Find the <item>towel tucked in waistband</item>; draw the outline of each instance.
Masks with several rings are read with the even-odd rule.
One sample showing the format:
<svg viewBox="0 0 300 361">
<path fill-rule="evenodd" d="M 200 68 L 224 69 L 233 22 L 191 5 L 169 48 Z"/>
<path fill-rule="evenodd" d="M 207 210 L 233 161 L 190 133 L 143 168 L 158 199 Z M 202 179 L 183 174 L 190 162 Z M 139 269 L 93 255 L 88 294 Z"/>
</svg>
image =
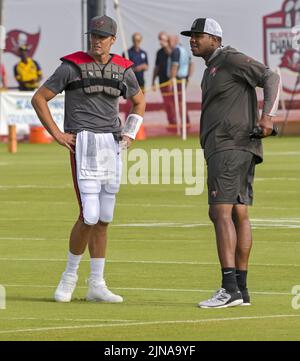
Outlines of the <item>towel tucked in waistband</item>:
<svg viewBox="0 0 300 361">
<path fill-rule="evenodd" d="M 111 133 L 95 133 L 88 131 L 83 131 L 78 133 L 76 139 L 76 156 L 78 171 L 78 175 L 80 179 L 97 179 L 103 181 L 110 181 L 116 177 L 117 169 L 117 159 L 119 155 L 119 146 Z"/>
</svg>

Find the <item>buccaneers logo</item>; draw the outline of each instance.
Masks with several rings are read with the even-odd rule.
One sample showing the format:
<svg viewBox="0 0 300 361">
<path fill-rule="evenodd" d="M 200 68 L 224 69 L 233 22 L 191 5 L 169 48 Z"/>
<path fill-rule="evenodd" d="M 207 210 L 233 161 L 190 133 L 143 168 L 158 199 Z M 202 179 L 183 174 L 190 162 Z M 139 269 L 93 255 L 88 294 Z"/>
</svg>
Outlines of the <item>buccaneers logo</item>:
<svg viewBox="0 0 300 361">
<path fill-rule="evenodd" d="M 16 56 L 20 55 L 18 53 L 19 46 L 26 45 L 28 49 L 28 56 L 32 58 L 34 54 L 38 45 L 40 37 L 40 30 L 38 33 L 32 34 L 26 32 L 18 29 L 13 29 L 15 30 L 12 30 L 7 33 L 6 42 L 5 52 L 9 52 L 15 54 Z"/>
</svg>

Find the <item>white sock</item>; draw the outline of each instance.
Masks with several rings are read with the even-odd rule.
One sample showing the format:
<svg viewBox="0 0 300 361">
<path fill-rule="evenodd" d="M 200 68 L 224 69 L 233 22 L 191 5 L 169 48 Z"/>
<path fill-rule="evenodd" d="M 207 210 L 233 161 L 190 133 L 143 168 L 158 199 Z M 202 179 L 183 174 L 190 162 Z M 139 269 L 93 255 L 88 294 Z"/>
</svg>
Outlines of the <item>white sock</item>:
<svg viewBox="0 0 300 361">
<path fill-rule="evenodd" d="M 91 270 L 90 277 L 94 279 L 96 279 L 100 281 L 104 281 L 104 274 L 105 258 L 91 258 L 90 260 Z"/>
<path fill-rule="evenodd" d="M 83 255 L 76 255 L 72 254 L 69 250 L 68 255 L 68 259 L 66 269 L 65 271 L 66 273 L 77 274 L 77 269 L 78 271 L 79 266 L 82 256 Z"/>
</svg>

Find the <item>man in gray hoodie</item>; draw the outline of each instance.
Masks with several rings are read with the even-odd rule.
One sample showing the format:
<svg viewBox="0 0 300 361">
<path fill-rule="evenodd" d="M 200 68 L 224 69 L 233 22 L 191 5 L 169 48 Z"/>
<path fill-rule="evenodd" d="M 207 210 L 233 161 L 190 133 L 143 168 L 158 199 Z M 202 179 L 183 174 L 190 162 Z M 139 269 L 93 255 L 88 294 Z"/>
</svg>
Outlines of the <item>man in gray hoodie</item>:
<svg viewBox="0 0 300 361">
<path fill-rule="evenodd" d="M 250 299 L 247 287 L 247 281 L 248 261 L 252 244 L 251 227 L 248 215 L 248 206 L 252 204 L 253 198 L 253 192 L 252 187 L 254 176 L 255 165 L 263 161 L 262 145 L 261 138 L 275 134 L 272 118 L 277 110 L 279 94 L 279 76 L 264 65 L 229 46 L 222 48 L 222 29 L 216 21 L 210 18 L 199 18 L 194 21 L 190 30 L 181 32 L 182 35 L 190 37 L 190 44 L 193 55 L 204 59 L 207 67 L 204 73 L 202 83 L 202 108 L 200 124 L 200 140 L 207 164 L 208 176 L 208 190 L 209 216 L 214 225 L 216 235 L 218 254 L 222 271 L 222 286 L 209 300 L 199 303 L 200 308 L 221 308 L 242 305 L 250 305 Z M 256 91 L 257 86 L 264 89 L 264 99 L 262 115 L 259 115 Z M 253 137 L 253 129 L 260 130 Z"/>
</svg>

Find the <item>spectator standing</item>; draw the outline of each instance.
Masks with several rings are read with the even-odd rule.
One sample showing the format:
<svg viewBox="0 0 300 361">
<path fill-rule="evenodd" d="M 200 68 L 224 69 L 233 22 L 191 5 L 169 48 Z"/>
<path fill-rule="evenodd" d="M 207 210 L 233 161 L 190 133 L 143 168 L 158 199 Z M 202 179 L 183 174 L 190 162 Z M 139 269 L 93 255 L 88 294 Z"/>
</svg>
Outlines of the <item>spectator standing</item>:
<svg viewBox="0 0 300 361">
<path fill-rule="evenodd" d="M 134 63 L 132 68 L 135 75 L 138 83 L 143 93 L 145 92 L 145 85 L 144 72 L 148 70 L 148 57 L 145 51 L 141 49 L 142 37 L 140 33 L 137 32 L 132 35 L 132 43 L 133 43 L 132 47 L 128 49 L 128 55 L 129 59 Z M 125 102 L 125 109 L 124 107 L 125 115 L 126 119 L 130 113 L 130 111 L 132 106 L 130 98 Z M 123 58 L 126 55 L 123 53 Z"/>
<path fill-rule="evenodd" d="M 171 79 L 176 78 L 178 82 L 178 94 L 180 109 L 180 114 L 182 111 L 182 79 L 186 79 L 186 85 L 189 79 L 192 74 L 193 69 L 193 65 L 191 61 L 191 57 L 185 48 L 179 43 L 178 36 L 172 34 L 169 38 L 169 45 L 171 49 L 171 54 L 169 58 L 168 65 L 168 75 Z M 187 125 L 190 126 L 190 120 L 187 112 Z"/>
<path fill-rule="evenodd" d="M 40 80 L 42 79 L 42 71 L 40 66 L 37 61 L 34 60 L 28 56 L 28 45 L 21 45 L 19 48 L 19 55 L 21 60 L 15 65 L 14 70 L 14 75 L 19 85 L 18 87 L 20 91 L 32 91 L 38 88 L 40 84 Z"/>
<path fill-rule="evenodd" d="M 172 89 L 172 85 L 170 79 L 168 75 L 168 61 L 171 54 L 171 49 L 169 45 L 168 38 L 168 34 L 163 31 L 159 33 L 158 38 L 161 48 L 157 51 L 156 56 L 155 66 L 153 71 L 152 84 L 152 89 L 155 91 L 157 87 L 155 83 L 157 76 L 159 80 L 159 86 L 161 94 L 163 99 L 165 110 L 166 110 L 169 127 L 174 128 L 176 125 L 176 118 L 174 110 L 174 105 Z"/>
<path fill-rule="evenodd" d="M 128 50 L 128 56 L 130 60 L 134 63 L 133 70 L 136 76 L 139 85 L 143 92 L 144 92 L 145 88 L 145 83 L 144 74 L 148 69 L 148 57 L 146 51 L 142 50 L 141 47 L 142 40 L 142 36 L 141 34 L 137 32 L 132 35 L 132 40 L 133 46 L 129 49 Z"/>
</svg>

